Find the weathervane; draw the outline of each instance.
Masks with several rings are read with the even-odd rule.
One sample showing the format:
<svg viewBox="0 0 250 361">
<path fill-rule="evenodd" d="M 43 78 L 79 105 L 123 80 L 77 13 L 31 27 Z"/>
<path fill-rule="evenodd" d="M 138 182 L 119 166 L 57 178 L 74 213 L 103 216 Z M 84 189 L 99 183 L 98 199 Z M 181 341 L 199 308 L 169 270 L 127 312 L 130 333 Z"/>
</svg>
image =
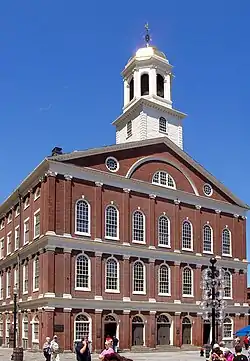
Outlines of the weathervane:
<svg viewBox="0 0 250 361">
<path fill-rule="evenodd" d="M 150 44 L 151 38 L 149 32 L 149 25 L 147 22 L 144 27 L 145 27 L 146 32 L 145 37 L 146 46 L 149 47 L 149 42 Z"/>
</svg>

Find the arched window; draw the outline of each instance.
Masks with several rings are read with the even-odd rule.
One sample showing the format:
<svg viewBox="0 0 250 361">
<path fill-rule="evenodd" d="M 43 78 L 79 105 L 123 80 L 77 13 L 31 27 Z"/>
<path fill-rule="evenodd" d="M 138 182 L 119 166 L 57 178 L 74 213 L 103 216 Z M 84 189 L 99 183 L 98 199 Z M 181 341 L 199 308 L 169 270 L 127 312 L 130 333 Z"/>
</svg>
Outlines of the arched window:
<svg viewBox="0 0 250 361">
<path fill-rule="evenodd" d="M 157 96 L 164 98 L 164 78 L 159 74 L 157 74 Z"/>
<path fill-rule="evenodd" d="M 119 213 L 116 207 L 112 205 L 110 205 L 106 207 L 105 214 L 105 236 L 106 238 L 117 239 L 119 238 L 119 231 L 118 227 L 119 219 Z"/>
<path fill-rule="evenodd" d="M 233 338 L 233 323 L 231 318 L 228 317 L 224 319 L 223 326 L 223 340 L 232 340 Z"/>
<path fill-rule="evenodd" d="M 158 185 L 165 187 L 170 188 L 176 189 L 175 181 L 174 180 L 167 172 L 163 171 L 157 171 L 154 175 L 152 179 L 152 183 Z"/>
<path fill-rule="evenodd" d="M 75 317 L 74 326 L 74 340 L 77 341 L 81 341 L 81 339 L 85 336 L 87 336 L 91 341 L 91 321 L 90 317 L 85 314 L 79 314 Z"/>
<path fill-rule="evenodd" d="M 37 315 L 35 315 L 31 323 L 32 325 L 32 342 L 35 343 L 39 343 L 39 319 Z"/>
<path fill-rule="evenodd" d="M 149 75 L 147 74 L 143 74 L 141 77 L 141 96 L 149 95 Z"/>
<path fill-rule="evenodd" d="M 213 253 L 213 233 L 212 228 L 208 225 L 204 225 L 203 230 L 203 252 L 206 253 Z"/>
<path fill-rule="evenodd" d="M 133 266 L 133 293 L 138 294 L 144 294 L 146 293 L 145 274 L 145 265 L 140 261 L 136 261 Z"/>
<path fill-rule="evenodd" d="M 170 247 L 170 222 L 168 218 L 165 216 L 163 215 L 159 217 L 158 222 L 158 245 L 163 246 Z"/>
<path fill-rule="evenodd" d="M 76 203 L 75 223 L 75 233 L 77 234 L 90 235 L 90 207 L 89 203 L 85 200 L 78 200 Z"/>
<path fill-rule="evenodd" d="M 133 213 L 132 232 L 133 242 L 136 242 L 145 243 L 145 218 L 144 214 L 140 211 L 138 210 Z"/>
<path fill-rule="evenodd" d="M 187 250 L 192 250 L 193 248 L 193 237 L 192 226 L 191 222 L 190 222 L 186 220 L 186 221 L 183 222 L 182 227 L 182 249 Z"/>
<path fill-rule="evenodd" d="M 114 258 L 108 258 L 106 262 L 106 270 L 105 274 L 106 278 L 105 282 L 106 290 L 104 291 L 112 292 L 117 291 L 115 292 L 119 292 L 119 262 Z"/>
<path fill-rule="evenodd" d="M 159 267 L 158 282 L 158 291 L 159 295 L 170 295 L 170 283 L 171 285 L 170 278 L 170 270 L 168 266 L 164 264 Z"/>
<path fill-rule="evenodd" d="M 24 314 L 22 320 L 22 338 L 23 348 L 26 349 L 28 348 L 28 329 L 29 325 L 28 320 L 28 315 L 26 314 Z"/>
<path fill-rule="evenodd" d="M 227 298 L 232 298 L 232 274 L 228 271 L 226 271 L 224 275 L 224 297 Z"/>
<path fill-rule="evenodd" d="M 131 101 L 134 97 L 134 79 L 133 77 L 130 81 L 129 86 L 129 100 Z"/>
<path fill-rule="evenodd" d="M 182 275 L 182 293 L 183 297 L 192 296 L 193 296 L 193 272 L 191 268 L 187 267 L 186 266 L 183 270 Z"/>
<path fill-rule="evenodd" d="M 231 256 L 231 233 L 229 229 L 227 228 L 225 228 L 222 232 L 222 255 Z"/>
<path fill-rule="evenodd" d="M 81 254 L 77 256 L 76 261 L 76 268 L 75 273 L 76 271 L 75 289 L 89 291 L 91 287 L 90 284 L 91 284 L 90 280 L 91 278 L 90 259 L 85 255 Z"/>
<path fill-rule="evenodd" d="M 159 120 L 159 132 L 163 133 L 167 133 L 167 121 L 164 117 L 160 117 Z"/>
</svg>

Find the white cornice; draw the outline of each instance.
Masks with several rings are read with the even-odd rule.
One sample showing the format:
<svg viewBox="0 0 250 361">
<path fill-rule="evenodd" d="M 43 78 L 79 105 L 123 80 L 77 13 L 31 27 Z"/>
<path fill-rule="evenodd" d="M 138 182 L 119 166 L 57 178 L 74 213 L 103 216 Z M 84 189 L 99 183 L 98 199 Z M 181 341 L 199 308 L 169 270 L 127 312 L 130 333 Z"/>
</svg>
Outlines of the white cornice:
<svg viewBox="0 0 250 361">
<path fill-rule="evenodd" d="M 244 208 L 221 201 L 206 197 L 200 196 L 182 191 L 178 190 L 164 188 L 150 183 L 139 180 L 124 178 L 123 176 L 89 168 L 80 167 L 70 164 L 61 163 L 53 161 L 50 161 L 50 170 L 62 175 L 69 174 L 73 176 L 73 178 L 93 182 L 100 182 L 106 185 L 112 186 L 120 189 L 127 188 L 132 191 L 148 195 L 153 194 L 164 199 L 171 200 L 173 201 L 177 199 L 183 204 L 187 204 L 195 206 L 198 204 L 203 208 L 215 210 L 220 209 L 222 212 L 232 214 L 237 214 L 241 216 L 245 216 L 246 212 Z"/>
</svg>

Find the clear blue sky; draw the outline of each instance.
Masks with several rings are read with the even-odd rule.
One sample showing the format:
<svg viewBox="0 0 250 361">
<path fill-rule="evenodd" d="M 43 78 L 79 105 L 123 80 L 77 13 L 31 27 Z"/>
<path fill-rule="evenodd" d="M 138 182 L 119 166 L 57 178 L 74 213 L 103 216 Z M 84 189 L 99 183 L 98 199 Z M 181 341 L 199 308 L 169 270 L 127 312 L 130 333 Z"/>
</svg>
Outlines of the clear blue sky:
<svg viewBox="0 0 250 361">
<path fill-rule="evenodd" d="M 143 25 L 148 20 L 152 33 L 153 43 L 163 50 L 174 67 L 175 75 L 173 93 L 174 107 L 189 114 L 184 127 L 184 149 L 241 198 L 250 204 L 249 179 L 249 110 L 250 88 L 249 84 L 250 54 L 249 40 L 250 28 L 250 0 L 233 1 L 229 0 L 213 0 L 207 1 L 193 0 L 157 1 L 141 0 L 113 1 L 14 0 L 2 2 L 0 6 L 0 71 L 1 175 L 0 202 L 4 200 L 26 175 L 57 145 L 63 147 L 64 151 L 78 150 L 115 143 L 115 132 L 111 123 L 121 112 L 123 95 L 121 72 L 128 59 L 143 43 Z"/>
</svg>

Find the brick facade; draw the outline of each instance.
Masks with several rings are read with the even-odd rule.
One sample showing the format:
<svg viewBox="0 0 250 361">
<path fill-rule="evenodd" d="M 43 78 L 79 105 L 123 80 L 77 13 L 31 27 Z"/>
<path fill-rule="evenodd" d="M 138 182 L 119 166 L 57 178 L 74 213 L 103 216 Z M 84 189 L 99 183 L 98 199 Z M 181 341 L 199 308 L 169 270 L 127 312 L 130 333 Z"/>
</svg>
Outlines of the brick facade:
<svg viewBox="0 0 250 361">
<path fill-rule="evenodd" d="M 65 163 L 61 172 L 53 170 L 54 163 L 47 161 L 47 171 L 41 170 L 33 183 L 27 184 L 20 201 L 20 213 L 16 217 L 15 210 L 19 200 L 14 197 L 1 207 L 2 228 L 0 232 L 0 240 L 4 238 L 4 251 L 1 255 L 2 289 L 0 332 L 4 346 L 7 342 L 6 319 L 13 320 L 13 304 L 14 270 L 18 269 L 19 279 L 17 283 L 19 312 L 18 317 L 19 343 L 28 348 L 41 348 L 46 336 L 58 335 L 61 348 L 70 351 L 79 332 L 89 332 L 93 350 L 100 350 L 103 346 L 105 334 L 117 332 L 120 348 L 127 349 L 141 342 L 144 347 L 155 348 L 167 334 L 169 345 L 179 346 L 189 341 L 194 345 L 203 345 L 204 326 L 199 305 L 202 295 L 200 287 L 201 271 L 208 266 L 211 255 L 217 256 L 219 266 L 231 272 L 232 294 L 228 302 L 228 316 L 232 323 L 232 331 L 244 326 L 247 322 L 246 275 L 246 224 L 245 209 L 235 204 L 221 189 L 214 187 L 210 208 L 204 203 L 206 199 L 202 192 L 203 184 L 207 182 L 200 173 L 178 158 L 162 145 L 145 147 L 114 153 L 120 164 L 118 175 L 110 175 L 104 165 L 106 155 L 92 156 Z M 75 226 L 77 200 L 86 200 L 89 205 L 89 217 L 90 227 L 88 235 L 77 234 Z M 105 210 L 108 205 L 114 205 L 119 212 L 117 239 L 107 239 L 105 231 Z M 160 187 L 151 184 L 152 175 L 159 169 L 168 172 L 175 179 L 177 191 L 166 189 L 165 193 L 158 194 Z M 80 254 L 87 256 L 89 271 L 88 287 L 82 290 L 76 287 L 76 262 Z M 132 225 L 132 214 L 137 210 L 143 212 L 145 219 L 145 243 L 133 242 Z M 116 259 L 118 269 L 118 282 L 117 291 L 111 292 L 106 289 L 107 259 Z M 165 214 L 170 222 L 170 243 L 166 248 L 159 245 L 158 218 Z M 134 293 L 133 267 L 138 259 L 144 266 L 145 292 Z M 186 220 L 191 221 L 193 229 L 193 248 L 189 251 L 182 250 L 182 223 Z M 159 293 L 159 270 L 162 265 L 169 266 L 169 292 L 166 296 Z M 203 252 L 203 226 L 208 223 L 213 229 L 213 251 L 210 255 Z M 226 226 L 231 231 L 232 254 L 227 257 L 222 255 L 221 233 Z M 183 270 L 188 266 L 192 275 L 192 296 L 183 295 Z M 140 159 L 149 156 L 156 159 L 142 164 L 129 177 L 125 177 L 131 167 Z M 35 260 L 39 259 L 39 288 L 34 290 Z M 6 273 L 11 272 L 11 295 L 7 297 Z M 15 251 L 15 229 L 18 225 L 20 230 L 19 248 Z M 29 242 L 25 243 L 25 231 L 24 222 L 29 218 Z M 94 172 L 92 181 L 81 175 L 82 169 Z M 7 235 L 11 232 L 11 252 L 7 255 Z M 24 291 L 24 265 L 27 265 L 27 292 Z M 186 194 L 191 194 L 196 203 L 185 201 Z M 159 157 L 175 163 L 176 167 L 165 162 L 160 162 Z M 149 188 L 147 192 L 139 189 L 141 185 Z M 135 189 L 126 187 L 129 180 Z M 8 224 L 8 216 L 11 211 L 12 219 Z M 223 210 L 226 204 L 232 212 Z M 76 327 L 76 315 L 81 315 L 78 322 Z M 117 178 L 124 186 L 117 186 Z M 37 187 L 41 194 L 36 198 Z M 27 317 L 29 323 L 23 324 Z M 34 218 L 38 213 L 41 218 Z M 106 181 L 108 175 L 111 182 Z"/>
</svg>

